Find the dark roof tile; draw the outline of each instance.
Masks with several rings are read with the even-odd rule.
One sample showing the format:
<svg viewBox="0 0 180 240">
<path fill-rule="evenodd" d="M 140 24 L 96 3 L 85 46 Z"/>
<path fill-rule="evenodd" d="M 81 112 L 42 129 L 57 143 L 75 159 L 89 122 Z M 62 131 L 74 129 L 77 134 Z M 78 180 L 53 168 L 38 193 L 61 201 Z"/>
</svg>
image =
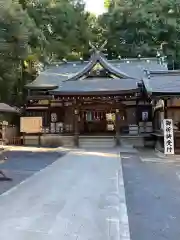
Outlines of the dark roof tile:
<svg viewBox="0 0 180 240">
<path fill-rule="evenodd" d="M 147 61 L 147 59 L 143 60 L 131 60 L 113 60 L 109 61 L 101 55 L 95 55 L 95 57 L 92 56 L 90 62 L 79 62 L 63 63 L 58 66 L 54 66 L 50 67 L 40 74 L 35 81 L 34 81 L 26 86 L 29 87 L 34 88 L 38 87 L 42 88 L 45 86 L 58 86 L 57 91 L 64 92 L 73 92 L 102 91 L 108 91 L 133 89 L 137 89 L 137 84 L 144 76 L 144 69 L 151 70 L 166 70 L 166 67 L 157 63 L 157 60 L 152 60 Z M 79 79 L 86 70 L 89 71 L 89 66 L 92 67 L 97 61 L 101 63 L 103 67 L 108 69 L 115 76 L 120 77 L 117 79 L 104 78 L 104 79 L 97 78 L 89 80 L 87 79 L 81 80 Z M 74 82 L 71 80 L 75 80 Z"/>
<path fill-rule="evenodd" d="M 135 62 L 129 62 L 117 63 L 115 64 L 117 68 L 121 69 L 122 71 L 127 72 L 133 77 L 137 78 L 142 79 L 143 76 L 144 78 L 144 70 L 153 71 L 167 70 L 167 66 L 165 65 L 161 65 L 156 62 L 152 61 L 152 62 L 141 61 L 137 61 Z"/>
<path fill-rule="evenodd" d="M 146 90 L 150 93 L 160 93 L 165 94 L 165 93 L 169 94 L 178 93 L 180 94 L 180 75 L 162 75 L 158 75 L 148 78 L 144 78 L 143 80 Z"/>
<path fill-rule="evenodd" d="M 36 79 L 36 80 L 26 86 L 32 87 L 30 86 L 36 86 L 48 84 L 53 85 L 59 85 L 59 82 L 66 80 L 72 76 L 79 71 L 81 71 L 87 64 L 87 62 L 83 62 L 85 63 L 67 63 L 61 64 L 58 66 L 56 66 L 50 67 L 43 72 L 41 72 L 39 76 Z"/>
<path fill-rule="evenodd" d="M 95 78 L 91 79 L 92 78 L 87 79 L 89 78 L 77 81 L 68 81 L 62 82 L 58 89 L 54 90 L 62 93 L 72 93 L 79 92 L 77 93 L 96 92 L 116 91 L 122 90 L 121 91 L 131 90 L 135 90 L 138 89 L 137 84 L 139 82 L 133 79 L 123 79 L 103 78 Z"/>
</svg>

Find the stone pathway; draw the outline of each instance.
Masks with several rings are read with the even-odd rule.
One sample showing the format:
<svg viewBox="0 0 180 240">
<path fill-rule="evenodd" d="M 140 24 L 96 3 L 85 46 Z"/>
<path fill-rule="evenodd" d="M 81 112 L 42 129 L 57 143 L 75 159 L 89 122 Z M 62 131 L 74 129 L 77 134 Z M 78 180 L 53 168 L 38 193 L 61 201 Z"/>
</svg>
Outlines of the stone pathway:
<svg viewBox="0 0 180 240">
<path fill-rule="evenodd" d="M 0 196 L 0 239 L 13 240 L 84 240 L 129 240 L 130 238 L 123 179 L 122 172 L 121 160 L 116 150 L 109 153 L 78 151 L 73 151 L 58 160 L 43 170 L 37 173 L 20 184 Z"/>
<path fill-rule="evenodd" d="M 52 152 L 42 152 L 20 151 L 7 151 L 5 155 L 6 155 L 8 159 L 4 163 L 0 165 L 0 169 L 4 171 L 8 177 L 12 178 L 14 180 L 12 181 L 2 181 L 1 177 L 0 179 L 0 194 L 4 193 L 5 192 L 11 188 L 17 185 L 37 172 L 52 164 L 54 162 L 59 158 L 63 156 L 67 153 L 66 151 Z"/>
</svg>

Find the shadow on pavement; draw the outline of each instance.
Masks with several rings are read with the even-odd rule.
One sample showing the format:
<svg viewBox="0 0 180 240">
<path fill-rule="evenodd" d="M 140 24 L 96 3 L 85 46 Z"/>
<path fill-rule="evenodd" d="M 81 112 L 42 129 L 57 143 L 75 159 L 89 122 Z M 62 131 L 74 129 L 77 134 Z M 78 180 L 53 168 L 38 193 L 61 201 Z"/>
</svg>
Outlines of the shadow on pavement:
<svg viewBox="0 0 180 240">
<path fill-rule="evenodd" d="M 15 151 L 7 151 L 3 154 L 8 158 L 5 162 L 0 165 L 0 168 L 5 174 L 9 179 L 9 181 L 5 181 L 4 177 L 0 178 L 0 194 L 1 194 L 23 181 L 37 172 L 52 164 L 54 162 L 61 157 L 62 157 L 67 153 L 66 151 L 58 152 L 47 152 Z"/>
</svg>

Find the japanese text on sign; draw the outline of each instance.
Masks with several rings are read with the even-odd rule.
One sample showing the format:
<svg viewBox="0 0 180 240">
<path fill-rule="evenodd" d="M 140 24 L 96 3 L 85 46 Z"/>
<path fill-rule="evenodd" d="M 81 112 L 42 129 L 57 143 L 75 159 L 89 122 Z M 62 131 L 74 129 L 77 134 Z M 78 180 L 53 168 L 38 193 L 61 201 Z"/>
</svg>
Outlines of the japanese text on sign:
<svg viewBox="0 0 180 240">
<path fill-rule="evenodd" d="M 164 154 L 174 154 L 174 142 L 173 127 L 173 123 L 172 119 L 165 119 L 163 120 L 164 126 Z"/>
<path fill-rule="evenodd" d="M 21 117 L 20 120 L 20 131 L 23 133 L 40 133 L 42 130 L 42 117 Z"/>
</svg>

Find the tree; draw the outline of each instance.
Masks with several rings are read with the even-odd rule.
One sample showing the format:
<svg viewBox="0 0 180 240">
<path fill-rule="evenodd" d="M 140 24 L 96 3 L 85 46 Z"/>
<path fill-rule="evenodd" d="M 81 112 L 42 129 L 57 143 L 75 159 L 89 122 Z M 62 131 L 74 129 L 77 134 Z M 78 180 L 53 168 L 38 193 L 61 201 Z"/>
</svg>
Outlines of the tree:
<svg viewBox="0 0 180 240">
<path fill-rule="evenodd" d="M 164 41 L 168 43 L 168 50 L 173 56 L 177 55 L 177 51 L 179 51 L 179 29 L 180 25 L 179 4 L 179 0 L 175 1 L 171 0 L 162 0 L 164 1 L 155 0 L 151 1 L 147 0 L 128 0 L 130 1 L 122 0 L 111 0 L 109 6 L 108 12 L 101 19 L 101 25 L 107 29 L 104 32 L 104 37 L 108 39 L 108 51 L 111 58 L 113 54 L 117 56 L 118 54 L 125 57 L 135 57 L 139 54 L 143 56 L 155 56 L 157 51 L 161 45 Z"/>
<path fill-rule="evenodd" d="M 32 1 L 24 0 L 0 0 L 1 7 L 0 10 L 0 101 L 17 104 L 21 104 L 23 99 L 23 92 L 24 86 L 28 81 L 32 81 L 37 76 L 38 68 L 45 64 L 49 63 L 54 60 L 61 60 L 64 58 L 75 59 L 79 58 L 88 52 L 89 47 L 88 42 L 91 37 L 91 33 L 88 22 L 89 14 L 84 11 L 84 6 L 83 2 L 74 0 L 36 0 Z"/>
<path fill-rule="evenodd" d="M 30 2 L 26 4 L 26 8 L 30 17 L 34 20 L 37 28 L 41 30 L 45 39 L 45 51 L 42 55 L 46 55 L 51 58 L 52 56 L 58 59 L 61 59 L 70 55 L 75 52 L 79 54 L 76 55 L 80 55 L 87 49 L 89 36 L 88 25 L 88 14 L 85 14 L 84 9 L 84 4 L 79 1 L 61 0 L 52 1 L 46 0 L 39 0 L 33 6 Z M 32 43 L 35 43 L 33 38 Z"/>
<path fill-rule="evenodd" d="M 16 94 L 17 99 L 21 92 L 20 85 L 23 85 L 23 83 L 20 83 L 21 79 L 21 62 L 28 54 L 28 40 L 30 33 L 28 27 L 30 23 L 30 20 L 26 12 L 22 10 L 21 6 L 18 2 L 14 1 L 5 1 L 1 0 L 0 17 L 0 100 L 2 101 L 11 102 L 13 94 Z"/>
<path fill-rule="evenodd" d="M 119 56 L 126 57 L 136 57 L 139 55 L 146 57 L 156 56 L 157 51 L 161 51 L 177 68 L 179 63 L 180 51 L 180 19 L 179 8 L 180 0 L 151 0 L 105 0 L 105 4 L 107 12 L 97 18 L 89 13 L 85 12 L 83 1 L 79 0 L 0 0 L 1 7 L 0 10 L 0 100 L 6 102 L 21 103 L 23 98 L 23 93 L 24 85 L 36 77 L 40 67 L 44 66 L 55 60 L 60 61 L 64 58 L 76 60 L 82 57 L 86 59 L 89 57 L 89 40 L 100 46 L 107 39 L 106 52 L 111 59 Z"/>
</svg>

